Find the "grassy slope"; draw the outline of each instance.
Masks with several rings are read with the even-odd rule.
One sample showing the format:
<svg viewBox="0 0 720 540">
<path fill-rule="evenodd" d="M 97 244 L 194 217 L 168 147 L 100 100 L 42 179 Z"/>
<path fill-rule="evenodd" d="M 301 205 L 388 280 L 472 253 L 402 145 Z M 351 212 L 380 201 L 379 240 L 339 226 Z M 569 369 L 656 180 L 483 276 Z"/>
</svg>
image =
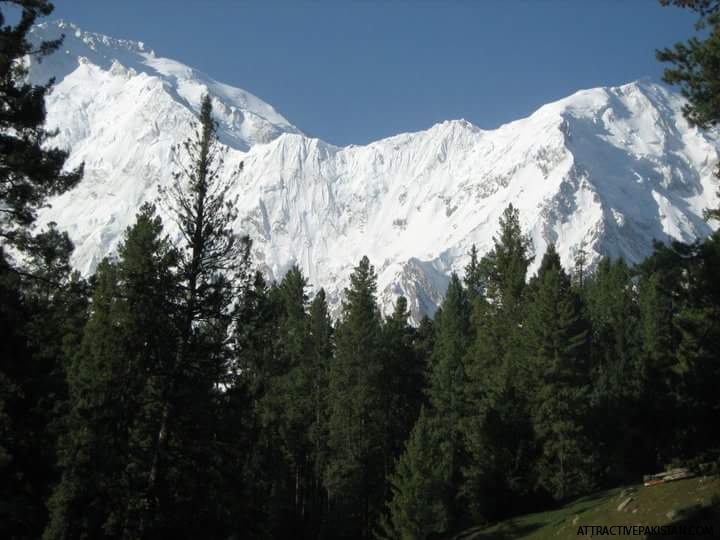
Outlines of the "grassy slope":
<svg viewBox="0 0 720 540">
<path fill-rule="evenodd" d="M 693 478 L 650 487 L 639 485 L 605 491 L 577 499 L 560 508 L 548 512 L 525 515 L 484 528 L 469 529 L 456 536 L 454 540 L 526 539 L 530 540 L 559 539 L 578 539 L 578 527 L 582 525 L 630 525 L 699 524 L 713 524 L 716 537 L 720 535 L 720 508 L 717 502 L 720 497 L 720 477 Z M 622 511 L 617 511 L 618 506 L 631 495 L 635 499 Z M 640 538 L 636 537 L 614 536 L 613 538 Z M 714 504 L 709 508 L 714 497 Z"/>
</svg>

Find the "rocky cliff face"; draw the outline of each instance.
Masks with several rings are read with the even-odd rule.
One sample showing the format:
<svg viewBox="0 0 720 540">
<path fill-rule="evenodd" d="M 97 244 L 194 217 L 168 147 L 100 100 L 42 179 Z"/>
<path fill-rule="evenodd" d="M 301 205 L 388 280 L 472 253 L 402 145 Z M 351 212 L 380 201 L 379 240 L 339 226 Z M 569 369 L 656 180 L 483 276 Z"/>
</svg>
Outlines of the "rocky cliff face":
<svg viewBox="0 0 720 540">
<path fill-rule="evenodd" d="M 520 209 L 523 228 L 533 237 L 537 265 L 548 244 L 554 241 L 565 265 L 571 267 L 576 249 L 583 245 L 593 263 L 604 253 L 636 262 L 650 252 L 653 239 L 687 241 L 710 234 L 711 227 L 701 219 L 703 208 L 717 205 L 717 182 L 712 173 L 718 158 L 719 138 L 688 126 L 681 114 L 682 99 L 659 85 L 639 81 L 618 87 L 585 90 L 541 108 L 528 117 L 486 132 L 462 120 L 444 122 L 422 132 L 402 134 L 363 146 L 337 147 L 305 135 L 266 103 L 245 91 L 222 84 L 178 62 L 158 57 L 142 44 L 87 33 L 65 22 L 38 26 L 34 32 L 38 39 L 67 34 L 63 49 L 30 70 L 35 82 L 54 76 L 57 84 L 48 100 L 48 123 L 60 129 L 54 143 L 71 151 L 70 167 L 85 161 L 86 177 L 76 189 L 53 200 L 41 217 L 66 229 L 77 245 L 73 264 L 89 274 L 101 258 L 113 252 L 140 204 L 157 196 L 157 188 L 172 178 L 171 147 L 189 137 L 202 94 L 211 94 L 223 144 L 228 147 L 223 178 L 239 196 L 240 215 L 235 228 L 252 236 L 256 263 L 272 278 L 280 278 L 291 265 L 298 263 L 314 287 L 324 286 L 334 307 L 338 306 L 350 272 L 362 255 L 368 255 L 377 269 L 380 300 L 387 311 L 400 293 L 407 296 L 415 318 L 433 312 L 444 293 L 450 271 L 462 272 L 472 243 L 483 253 L 490 249 L 500 214 L 510 202 Z"/>
</svg>

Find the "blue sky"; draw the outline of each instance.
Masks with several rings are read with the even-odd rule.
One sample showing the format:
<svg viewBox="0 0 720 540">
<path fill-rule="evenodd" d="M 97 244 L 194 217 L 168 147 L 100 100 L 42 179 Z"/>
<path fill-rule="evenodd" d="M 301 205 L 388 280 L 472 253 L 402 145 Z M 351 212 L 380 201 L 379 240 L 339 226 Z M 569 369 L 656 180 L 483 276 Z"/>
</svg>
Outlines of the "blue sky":
<svg viewBox="0 0 720 540">
<path fill-rule="evenodd" d="M 248 2 L 233 0 L 54 0 L 56 11 L 50 18 L 64 18 L 92 31 L 143 41 L 159 54 L 182 61 L 224 82 L 246 89 L 270 103 L 303 131 L 335 144 L 361 144 L 396 133 L 423 129 L 445 119 L 464 118 L 486 130 L 527 115 L 543 104 L 583 88 L 621 84 L 645 77 L 659 82 L 663 67 L 654 58 L 654 50 L 690 36 L 695 15 L 677 8 L 662 8 L 656 0 L 443 0 L 271 0 Z"/>
</svg>

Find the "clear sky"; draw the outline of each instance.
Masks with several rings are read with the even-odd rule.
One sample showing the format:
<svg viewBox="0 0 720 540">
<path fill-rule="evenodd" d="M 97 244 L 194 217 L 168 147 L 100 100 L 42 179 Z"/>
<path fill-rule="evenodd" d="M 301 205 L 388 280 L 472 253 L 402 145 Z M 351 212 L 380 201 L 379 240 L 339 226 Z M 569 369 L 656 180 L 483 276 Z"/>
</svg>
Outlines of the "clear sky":
<svg viewBox="0 0 720 540">
<path fill-rule="evenodd" d="M 248 90 L 268 102 L 306 133 L 336 144 L 361 144 L 397 133 L 424 129 L 441 120 L 464 118 L 486 130 L 527 115 L 545 103 L 589 87 L 621 84 L 645 77 L 659 82 L 663 67 L 655 60 L 654 50 L 691 36 L 695 15 L 679 8 L 662 8 L 656 0 L 285 0 L 244 1 L 228 0 L 55 0 L 56 11 L 50 18 L 63 18 L 91 31 L 144 42 L 158 54 L 179 60 L 221 81 Z"/>
</svg>

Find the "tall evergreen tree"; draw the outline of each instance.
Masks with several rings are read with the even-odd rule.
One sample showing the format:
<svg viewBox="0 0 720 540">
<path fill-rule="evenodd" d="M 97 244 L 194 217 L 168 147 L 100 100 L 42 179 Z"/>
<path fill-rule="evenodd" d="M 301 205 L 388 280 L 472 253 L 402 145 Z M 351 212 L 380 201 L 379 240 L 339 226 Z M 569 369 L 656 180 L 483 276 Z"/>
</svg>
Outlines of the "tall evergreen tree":
<svg viewBox="0 0 720 540">
<path fill-rule="evenodd" d="M 45 97 L 53 81 L 41 86 L 28 83 L 27 56 L 38 62 L 59 47 L 61 40 L 45 41 L 34 46 L 28 38 L 28 33 L 39 18 L 50 15 L 53 5 L 45 0 L 17 0 L 0 4 L 0 244 L 0 320 L 4 335 L 0 379 L 0 482 L 0 535 L 19 538 L 38 536 L 47 516 L 42 501 L 52 480 L 52 423 L 63 397 L 61 341 L 40 341 L 41 337 L 62 339 L 62 298 L 71 290 L 83 286 L 67 284 L 68 272 L 37 267 L 37 254 L 44 250 L 56 263 L 63 260 L 70 241 L 52 229 L 37 237 L 31 230 L 37 211 L 49 196 L 60 193 L 72 187 L 80 180 L 82 168 L 70 172 L 62 171 L 68 153 L 50 147 L 49 140 L 52 134 L 45 130 Z M 14 259 L 7 246 L 24 251 L 34 249 L 29 266 Z M 13 25 L 6 16 L 8 4 L 17 11 L 17 23 Z M 34 272 L 44 272 L 45 276 L 35 276 Z M 68 320 L 74 317 L 68 308 Z M 81 297 L 82 291 L 74 290 Z"/>
<path fill-rule="evenodd" d="M 430 416 L 424 407 L 406 444 L 405 451 L 398 460 L 395 470 L 389 480 L 392 491 L 392 497 L 387 506 L 388 513 L 381 520 L 378 538 L 390 540 L 423 540 L 433 533 L 438 534 L 446 532 L 450 524 L 450 516 L 445 502 L 451 494 L 447 493 L 449 488 L 446 476 L 449 454 L 444 448 L 443 427 L 437 424 L 442 422 L 441 418 Z"/>
<path fill-rule="evenodd" d="M 143 530 L 172 526 L 186 534 L 192 532 L 190 526 L 199 527 L 203 510 L 208 513 L 219 528 L 226 524 L 216 518 L 220 502 L 214 489 L 228 477 L 222 470 L 221 454 L 227 450 L 225 435 L 229 435 L 218 422 L 218 408 L 223 402 L 222 389 L 230 380 L 232 358 L 228 338 L 232 318 L 231 303 L 235 295 L 229 275 L 247 273 L 250 243 L 247 238 L 238 238 L 231 226 L 237 216 L 235 201 L 229 198 L 230 184 L 221 180 L 224 150 L 217 140 L 217 125 L 212 116 L 212 99 L 207 95 L 202 99 L 198 126 L 194 135 L 184 143 L 184 154 L 176 157 L 177 171 L 170 187 L 162 192 L 167 210 L 179 227 L 183 242 L 178 266 L 181 294 L 176 310 L 178 337 L 174 360 L 161 391 L 162 407 L 146 489 L 146 496 L 151 523 L 143 523 Z M 169 510 L 175 515 L 187 516 L 191 523 L 168 522 Z M 203 508 L 196 507 L 199 501 L 203 501 Z M 191 513 L 190 504 L 196 504 Z"/>
<path fill-rule="evenodd" d="M 363 257 L 350 278 L 350 285 L 345 291 L 341 320 L 336 333 L 336 356 L 330 370 L 328 405 L 328 440 L 329 452 L 325 474 L 325 481 L 330 501 L 331 514 L 337 519 L 339 537 L 369 538 L 384 503 L 384 468 L 386 456 L 384 397 L 382 392 L 385 373 L 382 353 L 381 320 L 376 301 L 376 275 L 367 257 Z"/>
<path fill-rule="evenodd" d="M 679 312 L 675 322 L 679 332 L 679 340 L 675 370 L 678 376 L 678 402 L 683 414 L 678 430 L 681 444 L 680 457 L 687 459 L 713 459 L 720 454 L 720 438 L 713 426 L 720 411 L 720 399 L 717 392 L 717 382 L 720 378 L 720 364 L 717 359 L 720 348 L 720 291 L 716 271 L 720 264 L 720 233 L 716 232 L 709 238 L 693 247 L 690 258 L 683 259 L 687 269 L 685 273 L 686 281 L 682 284 L 689 292 L 688 303 Z"/>
<path fill-rule="evenodd" d="M 516 322 L 522 318 L 523 294 L 525 290 L 527 269 L 533 258 L 533 248 L 531 239 L 521 231 L 519 212 L 511 203 L 504 211 L 499 221 L 500 232 L 498 236 L 494 238 L 494 247 L 483 259 L 480 264 L 487 282 L 487 297 L 495 305 L 499 307 L 508 318 L 507 322 L 512 323 Z"/>
<path fill-rule="evenodd" d="M 643 415 L 663 418 L 667 425 L 676 426 L 681 423 L 680 410 L 673 398 L 678 385 L 677 352 L 681 337 L 677 324 L 678 314 L 687 302 L 688 289 L 683 285 L 686 281 L 683 259 L 690 256 L 688 245 L 677 243 L 667 246 L 657 243 L 654 253 L 639 265 L 638 296 L 640 316 L 642 388 Z M 661 439 L 650 434 L 645 439 L 652 447 L 645 452 L 654 467 L 662 466 L 670 461 L 682 444 L 679 433 L 674 432 L 674 436 Z M 643 423 L 642 433 L 646 435 L 647 423 Z M 664 400 L 655 398 L 664 395 Z"/>
<path fill-rule="evenodd" d="M 414 347 L 416 335 L 415 329 L 409 324 L 410 314 L 407 307 L 407 299 L 401 295 L 397 300 L 392 314 L 386 318 L 383 328 L 382 337 L 385 375 L 384 379 L 386 387 L 383 391 L 386 400 L 385 407 L 386 418 L 385 423 L 388 427 L 386 444 L 389 449 L 386 466 L 386 476 L 392 469 L 394 460 L 402 451 L 406 440 L 417 419 L 424 397 L 425 381 L 425 360 Z"/>
<path fill-rule="evenodd" d="M 589 337 L 593 411 L 594 418 L 593 441 L 603 462 L 608 481 L 618 483 L 642 474 L 653 457 L 648 455 L 646 443 L 649 439 L 640 427 L 646 414 L 643 395 L 644 380 L 640 336 L 640 315 L 633 273 L 622 259 L 613 262 L 608 258 L 602 258 L 594 273 L 586 277 L 581 293 L 585 301 L 586 312 L 590 325 Z"/>
<path fill-rule="evenodd" d="M 499 378 L 508 381 L 521 379 L 519 370 L 524 368 L 521 362 L 520 329 L 524 314 L 527 269 L 533 259 L 531 241 L 521 230 L 518 210 L 509 204 L 499 221 L 500 230 L 498 236 L 494 238 L 494 247 L 479 263 L 480 279 L 485 283 L 486 294 L 475 301 L 473 308 L 473 331 L 475 337 L 469 365 L 469 372 L 478 389 L 485 385 L 483 379 Z M 505 384 L 498 382 L 490 385 L 500 388 Z"/>
<path fill-rule="evenodd" d="M 69 261 L 73 246 L 67 236 L 51 226 L 46 231 L 36 235 L 33 242 L 27 248 L 24 269 L 27 273 L 17 273 L 0 263 L 0 325 L 4 330 L 0 376 L 0 457 L 0 485 L 0 536 L 11 538 L 39 537 L 48 517 L 45 504 L 52 485 L 57 480 L 55 449 L 67 400 L 66 367 L 77 345 L 85 320 L 87 308 L 86 282 L 71 272 Z"/>
<path fill-rule="evenodd" d="M 543 258 L 527 320 L 528 350 L 538 389 L 531 398 L 533 424 L 540 450 L 540 457 L 537 468 L 537 481 L 558 500 L 587 491 L 593 486 L 592 454 L 590 442 L 585 432 L 589 402 L 589 367 L 586 362 L 588 326 L 581 318 L 579 299 L 571 288 L 570 279 L 562 267 L 554 246 L 550 244 Z"/>
<path fill-rule="evenodd" d="M 5 242 L 21 247 L 31 240 L 30 226 L 34 223 L 37 210 L 49 196 L 61 193 L 75 185 L 81 178 L 82 168 L 69 172 L 63 171 L 68 152 L 48 147 L 47 143 L 52 133 L 44 129 L 46 115 L 45 98 L 53 82 L 40 86 L 28 82 L 28 70 L 25 59 L 28 55 L 39 61 L 59 48 L 62 40 L 44 41 L 35 46 L 28 38 L 28 33 L 39 17 L 48 16 L 53 10 L 53 5 L 45 0 L 14 0 L 2 4 L 12 4 L 20 10 L 19 22 L 14 25 L 8 24 L 3 7 L 0 13 L 0 120 L 0 228 L 0 237 Z"/>
<path fill-rule="evenodd" d="M 244 397 L 246 401 L 238 403 L 237 415 L 246 437 L 245 445 L 239 448 L 242 458 L 242 484 L 236 486 L 238 497 L 245 502 L 240 515 L 244 517 L 244 529 L 249 537 L 270 538 L 286 523 L 276 523 L 277 507 L 273 500 L 275 496 L 275 475 L 267 472 L 275 470 L 277 463 L 284 463 L 285 457 L 275 443 L 276 439 L 266 427 L 267 423 L 265 395 L 273 391 L 272 380 L 276 358 L 280 353 L 278 348 L 280 343 L 278 323 L 282 315 L 282 305 L 276 288 L 269 287 L 260 272 L 256 272 L 241 284 L 235 311 L 236 322 L 233 334 L 235 357 L 233 367 L 234 379 L 231 386 L 232 392 Z"/>
<path fill-rule="evenodd" d="M 464 282 L 467 289 L 470 301 L 473 301 L 477 297 L 484 294 L 484 286 L 483 275 L 478 256 L 478 251 L 476 245 L 473 244 L 470 251 L 470 259 L 465 268 Z"/>
<path fill-rule="evenodd" d="M 315 296 L 310 306 L 308 325 L 309 357 L 312 387 L 312 418 L 308 434 L 312 449 L 312 479 L 310 499 L 313 510 L 308 536 L 323 538 L 328 517 L 324 514 L 327 504 L 327 495 L 323 479 L 323 474 L 328 458 L 328 412 L 329 372 L 333 356 L 334 346 L 333 327 L 324 290 L 320 289 Z"/>
<path fill-rule="evenodd" d="M 703 37 L 693 36 L 687 42 L 675 44 L 673 48 L 666 48 L 655 52 L 659 61 L 673 65 L 665 70 L 663 76 L 664 81 L 672 85 L 679 85 L 681 93 L 688 101 L 683 107 L 683 113 L 691 124 L 704 128 L 717 125 L 720 120 L 720 3 L 716 0 L 659 0 L 663 6 L 673 5 L 690 9 L 698 13 L 699 19 L 696 25 L 696 31 L 704 33 Z M 720 208 L 707 210 L 706 218 L 720 219 Z M 716 176 L 720 176 L 720 165 L 716 172 Z"/>
<path fill-rule="evenodd" d="M 467 294 L 456 274 L 452 274 L 446 295 L 442 305 L 442 314 L 435 322 L 435 342 L 431 362 L 429 385 L 429 399 L 438 427 L 442 433 L 444 458 L 443 462 L 448 466 L 444 472 L 447 489 L 429 497 L 447 497 L 441 502 L 445 507 L 453 526 L 461 518 L 462 508 L 457 499 L 460 489 L 462 468 L 464 464 L 464 450 L 461 437 L 463 420 L 467 414 L 467 375 L 464 362 L 468 344 L 470 316 Z"/>
<path fill-rule="evenodd" d="M 268 388 L 263 397 L 261 407 L 266 436 L 272 439 L 271 445 L 281 451 L 273 469 L 274 515 L 271 519 L 279 529 L 274 535 L 294 534 L 300 537 L 306 527 L 312 528 L 307 522 L 315 523 L 311 499 L 313 478 L 313 448 L 310 437 L 311 426 L 316 416 L 315 369 L 310 353 L 307 285 L 306 280 L 297 266 L 293 266 L 286 274 L 276 290 L 279 305 L 276 353 L 269 368 Z"/>
<path fill-rule="evenodd" d="M 652 437 L 658 462 L 663 465 L 674 459 L 687 459 L 719 446 L 713 430 L 705 431 L 704 426 L 718 409 L 716 392 L 709 390 L 717 376 L 714 346 L 718 339 L 717 310 L 719 299 L 717 280 L 713 274 L 718 262 L 718 233 L 706 240 L 689 245 L 674 243 L 670 246 L 657 245 L 654 253 L 641 265 L 640 302 L 645 344 L 645 395 L 663 395 L 664 399 L 648 403 L 655 406 L 649 412 L 662 419 L 674 435 L 662 438 Z"/>
<path fill-rule="evenodd" d="M 147 449 L 147 439 L 156 428 L 159 410 L 156 397 L 157 387 L 173 355 L 174 339 L 171 303 L 176 288 L 172 269 L 176 261 L 175 252 L 162 237 L 162 225 L 151 206 L 145 206 L 140 211 L 136 225 L 128 230 L 119 251 L 119 263 L 104 261 L 98 268 L 92 315 L 86 326 L 80 347 L 74 356 L 68 375 L 70 407 L 60 447 L 62 478 L 51 499 L 51 521 L 44 538 L 70 538 L 135 537 L 144 512 L 141 493 L 150 461 Z"/>
<path fill-rule="evenodd" d="M 469 458 L 464 474 L 465 478 L 463 490 L 470 499 L 475 501 L 473 511 L 475 519 L 498 519 L 511 507 L 518 509 L 523 499 L 533 487 L 531 465 L 534 454 L 532 429 L 529 420 L 530 370 L 526 358 L 522 338 L 522 332 L 527 292 L 525 280 L 528 266 L 532 260 L 532 245 L 530 239 L 522 233 L 518 211 L 510 204 L 499 220 L 500 229 L 492 250 L 482 258 L 479 265 L 482 279 L 485 284 L 485 295 L 475 299 L 472 314 L 473 341 L 466 359 L 469 392 L 467 397 L 474 414 L 465 420 L 463 431 Z"/>
</svg>

